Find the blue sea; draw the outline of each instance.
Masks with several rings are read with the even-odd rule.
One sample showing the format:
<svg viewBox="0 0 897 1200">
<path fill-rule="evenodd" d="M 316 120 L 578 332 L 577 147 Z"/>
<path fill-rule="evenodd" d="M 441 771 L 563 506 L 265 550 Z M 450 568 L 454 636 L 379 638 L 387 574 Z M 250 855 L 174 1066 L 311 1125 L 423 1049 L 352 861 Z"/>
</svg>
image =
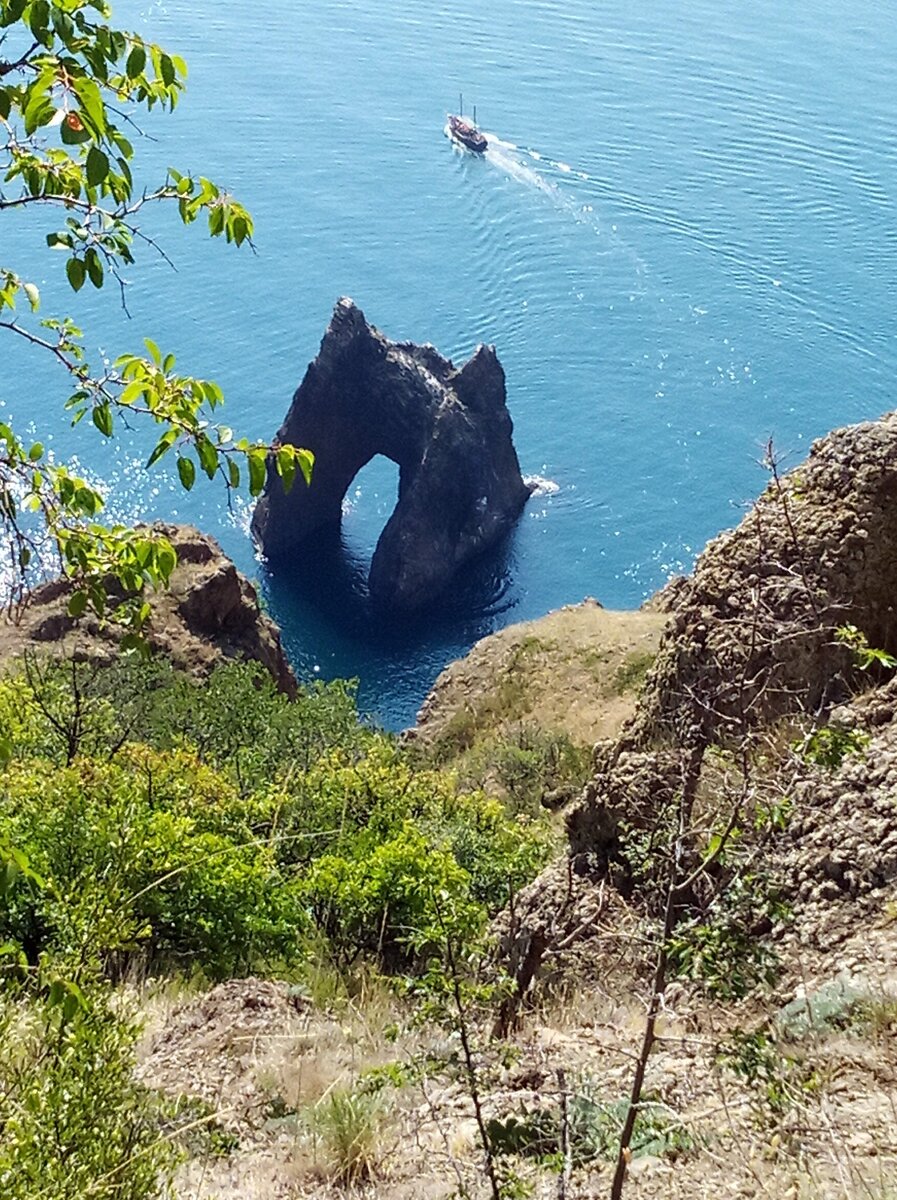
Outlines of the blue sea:
<svg viewBox="0 0 897 1200">
<path fill-rule="evenodd" d="M 365 566 L 396 498 L 396 466 L 377 459 L 360 473 L 347 498 L 342 554 L 310 557 L 287 576 L 270 573 L 252 551 L 246 503 L 228 510 L 220 489 L 208 483 L 186 496 L 167 472 L 142 472 L 152 433 L 135 431 L 110 448 L 86 423 L 71 432 L 60 409 L 67 382 L 52 368 L 4 343 L 0 382 L 4 411 L 46 433 L 60 458 L 75 452 L 85 470 L 106 483 L 114 515 L 189 520 L 212 532 L 260 588 L 301 677 L 358 676 L 361 706 L 392 728 L 408 725 L 439 670 L 489 631 L 590 595 L 611 607 L 635 607 L 675 572 L 687 571 L 707 539 L 735 522 L 765 481 L 758 461 L 770 436 L 787 464 L 802 458 L 817 435 L 895 407 L 897 363 L 897 15 L 886 1 L 679 0 L 490 0 L 489 5 L 385 0 L 272 0 L 257 8 L 231 0 L 125 0 L 115 6 L 119 24 L 144 31 L 188 59 L 190 86 L 174 117 L 150 117 L 136 142 L 147 184 L 169 164 L 209 175 L 244 201 L 255 216 L 257 254 L 215 243 L 162 210 L 144 213 L 143 228 L 164 247 L 177 272 L 148 246 L 140 246 L 123 313 L 116 288 L 72 297 L 43 235 L 58 223 L 48 212 L 3 216 L 2 261 L 41 283 L 44 313 L 72 311 L 88 332 L 95 358 L 137 348 L 150 335 L 190 373 L 216 379 L 226 390 L 228 423 L 252 438 L 273 436 L 320 341 L 337 296 L 352 295 L 372 322 L 393 338 L 429 341 L 460 364 L 480 341 L 494 343 L 504 365 L 521 469 L 543 481 L 506 545 L 471 569 L 433 613 L 392 625 L 372 619 L 365 601 Z M 445 116 L 462 94 L 491 139 L 484 159 L 460 152 L 444 137 Z"/>
</svg>

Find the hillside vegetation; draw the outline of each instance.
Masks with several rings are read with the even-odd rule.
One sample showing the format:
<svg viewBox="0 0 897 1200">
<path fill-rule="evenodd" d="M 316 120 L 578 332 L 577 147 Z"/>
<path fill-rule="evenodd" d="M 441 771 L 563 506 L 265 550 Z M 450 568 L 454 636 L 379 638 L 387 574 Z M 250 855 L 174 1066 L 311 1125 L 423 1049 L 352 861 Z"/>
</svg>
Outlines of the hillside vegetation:
<svg viewBox="0 0 897 1200">
<path fill-rule="evenodd" d="M 897 417 L 832 434 L 799 470 L 783 476 L 770 452 L 770 485 L 739 528 L 710 543 L 689 579 L 672 582 L 659 601 L 665 617 L 573 609 L 488 640 L 442 678 L 415 736 L 395 739 L 358 720 L 351 685 L 329 683 L 282 694 L 259 664 L 219 665 L 202 685 L 153 660 L 52 661 L 28 652 L 0 684 L 0 843 L 1 849 L 0 1176 L 9 1196 L 200 1200 L 316 1196 L 517 1198 L 786 1197 L 790 1200 L 890 1200 L 897 1188 L 894 1118 L 897 1107 L 897 652 L 892 615 Z M 605 734 L 589 747 L 576 711 L 589 674 Z"/>
</svg>

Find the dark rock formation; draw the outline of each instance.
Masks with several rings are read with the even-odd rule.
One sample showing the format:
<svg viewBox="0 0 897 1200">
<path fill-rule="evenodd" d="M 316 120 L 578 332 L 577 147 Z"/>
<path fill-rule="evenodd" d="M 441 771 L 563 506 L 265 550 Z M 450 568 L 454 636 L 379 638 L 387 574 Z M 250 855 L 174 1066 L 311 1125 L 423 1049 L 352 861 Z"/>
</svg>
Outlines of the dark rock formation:
<svg viewBox="0 0 897 1200">
<path fill-rule="evenodd" d="M 170 540 L 179 558 L 168 589 L 147 595 L 152 611 L 145 634 L 152 649 L 168 657 L 175 668 L 201 677 L 224 660 L 251 660 L 260 662 L 271 674 L 281 691 L 293 695 L 297 685 L 283 651 L 277 626 L 261 611 L 252 585 L 241 575 L 212 538 L 189 526 L 160 524 L 153 527 Z M 118 630 L 87 616 L 75 622 L 66 611 L 72 588 L 70 581 L 57 579 L 35 589 L 20 620 L 0 622 L 0 660 L 13 658 L 28 650 L 41 649 L 93 660 L 112 660 L 117 653 Z"/>
<path fill-rule="evenodd" d="M 371 596 L 385 606 L 408 610 L 426 604 L 445 587 L 459 567 L 500 539 L 520 513 L 530 491 L 522 479 L 511 437 L 513 427 L 506 406 L 504 373 L 493 348 L 480 345 L 468 363 L 458 370 L 431 346 L 392 342 L 368 324 L 358 306 L 344 297 L 337 304 L 320 349 L 296 394 L 276 440 L 312 449 L 316 458 L 311 486 L 297 482 L 288 494 L 270 463 L 265 491 L 256 508 L 251 528 L 271 561 L 302 561 L 304 541 L 317 530 L 339 525 L 344 497 L 354 477 L 378 453 L 398 463 L 400 473 L 398 504 L 382 532 L 372 560 L 369 581 Z"/>
</svg>

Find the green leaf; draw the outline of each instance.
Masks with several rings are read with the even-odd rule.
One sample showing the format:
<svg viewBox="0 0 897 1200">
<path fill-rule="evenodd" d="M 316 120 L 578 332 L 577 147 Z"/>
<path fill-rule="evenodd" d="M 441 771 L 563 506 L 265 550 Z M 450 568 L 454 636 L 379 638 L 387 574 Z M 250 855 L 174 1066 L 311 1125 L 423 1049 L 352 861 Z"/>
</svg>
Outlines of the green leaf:
<svg viewBox="0 0 897 1200">
<path fill-rule="evenodd" d="M 276 456 L 276 469 L 283 482 L 285 492 L 289 492 L 292 488 L 297 466 L 294 448 L 290 446 L 284 446 L 278 449 Z"/>
<path fill-rule="evenodd" d="M 81 259 L 75 258 L 69 258 L 66 264 L 66 273 L 70 284 L 74 291 L 79 291 L 83 286 L 86 276 L 86 269 L 85 264 Z"/>
<path fill-rule="evenodd" d="M 296 451 L 300 469 L 302 473 L 306 485 L 310 485 L 311 483 L 315 457 L 312 451 L 301 448 Z"/>
<path fill-rule="evenodd" d="M 196 447 L 202 469 L 211 480 L 214 476 L 218 466 L 218 453 L 216 449 L 209 439 L 205 435 L 201 435 L 197 438 Z"/>
<path fill-rule="evenodd" d="M 30 7 L 28 20 L 30 29 L 34 37 L 38 40 L 44 42 L 50 18 L 49 5 L 46 0 L 32 0 Z"/>
<path fill-rule="evenodd" d="M 82 118 L 93 125 L 97 135 L 102 136 L 106 129 L 106 112 L 98 84 L 88 77 L 80 77 L 73 80 L 73 87 L 82 105 Z"/>
<path fill-rule="evenodd" d="M 250 482 L 250 492 L 253 497 L 260 495 L 264 488 L 266 479 L 266 453 L 264 449 L 257 448 L 249 451 L 248 459 Z"/>
<path fill-rule="evenodd" d="M 88 597 L 86 591 L 82 590 L 78 590 L 72 594 L 68 604 L 68 615 L 77 619 L 83 615 L 87 608 Z"/>
<path fill-rule="evenodd" d="M 159 68 L 162 79 L 166 86 L 171 86 L 175 81 L 175 70 L 173 61 L 168 55 L 163 53 L 160 57 L 159 62 Z"/>
<path fill-rule="evenodd" d="M 48 88 L 38 79 L 27 92 L 27 99 L 22 114 L 26 135 L 30 136 L 40 127 L 49 123 L 55 115 L 56 109 L 49 97 Z"/>
<path fill-rule="evenodd" d="M 146 51 L 142 45 L 135 44 L 127 58 L 126 65 L 126 73 L 129 78 L 133 79 L 140 75 L 143 71 L 146 63 Z"/>
<path fill-rule="evenodd" d="M 177 563 L 177 556 L 172 546 L 167 541 L 163 541 L 157 548 L 155 557 L 157 570 L 162 580 L 167 582 Z"/>
<path fill-rule="evenodd" d="M 177 460 L 177 467 L 181 483 L 185 490 L 190 491 L 194 485 L 196 474 L 195 466 L 192 460 L 183 456 L 179 456 Z"/>
<path fill-rule="evenodd" d="M 109 160 L 106 154 L 96 146 L 91 146 L 86 158 L 86 172 L 88 184 L 94 188 L 105 180 L 109 172 L 110 167 Z"/>
<path fill-rule="evenodd" d="M 102 287 L 104 274 L 104 270 L 103 265 L 98 253 L 94 247 L 91 247 L 86 251 L 84 259 L 89 279 L 94 287 L 98 289 Z"/>
<path fill-rule="evenodd" d="M 146 465 L 146 470 L 151 467 L 164 456 L 174 443 L 177 437 L 177 432 L 174 430 L 167 430 L 160 438 L 148 459 Z"/>
<path fill-rule="evenodd" d="M 145 338 L 144 343 L 152 358 L 156 366 L 161 366 L 162 356 L 158 346 L 151 338 Z"/>
<path fill-rule="evenodd" d="M 11 99 L 9 91 L 5 88 L 0 88 L 0 119 L 8 119 L 11 109 Z"/>
<path fill-rule="evenodd" d="M 227 463 L 229 483 L 234 488 L 240 487 L 241 476 L 238 463 L 231 457 Z"/>
<path fill-rule="evenodd" d="M 29 461 L 33 463 L 39 461 L 43 455 L 43 446 L 40 442 L 36 442 L 31 447 L 28 455 Z"/>
<path fill-rule="evenodd" d="M 64 232 L 54 232 L 46 235 L 46 242 L 49 248 L 54 249 L 73 249 L 73 239 L 70 233 Z"/>
<path fill-rule="evenodd" d="M 64 145 L 75 145 L 91 141 L 91 135 L 88 129 L 82 123 L 79 115 L 75 113 L 69 113 L 63 121 L 60 127 L 60 138 Z"/>
<path fill-rule="evenodd" d="M 97 429 L 107 437 L 111 437 L 113 432 L 113 418 L 111 409 L 108 403 L 104 403 L 94 407 L 92 414 L 92 420 Z"/>
</svg>

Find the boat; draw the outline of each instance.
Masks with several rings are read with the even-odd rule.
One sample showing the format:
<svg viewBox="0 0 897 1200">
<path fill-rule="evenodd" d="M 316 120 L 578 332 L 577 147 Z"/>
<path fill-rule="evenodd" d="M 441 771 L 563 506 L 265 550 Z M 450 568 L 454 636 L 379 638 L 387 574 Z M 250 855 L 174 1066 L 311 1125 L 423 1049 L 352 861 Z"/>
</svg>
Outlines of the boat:
<svg viewBox="0 0 897 1200">
<path fill-rule="evenodd" d="M 468 121 L 464 116 L 448 114 L 448 129 L 451 138 L 471 151 L 478 153 L 484 153 L 488 145 L 487 137 L 476 127 L 475 122 Z"/>
</svg>

